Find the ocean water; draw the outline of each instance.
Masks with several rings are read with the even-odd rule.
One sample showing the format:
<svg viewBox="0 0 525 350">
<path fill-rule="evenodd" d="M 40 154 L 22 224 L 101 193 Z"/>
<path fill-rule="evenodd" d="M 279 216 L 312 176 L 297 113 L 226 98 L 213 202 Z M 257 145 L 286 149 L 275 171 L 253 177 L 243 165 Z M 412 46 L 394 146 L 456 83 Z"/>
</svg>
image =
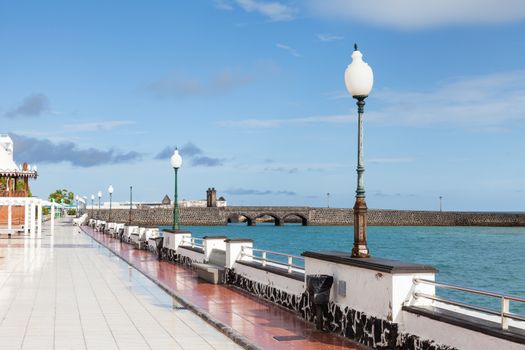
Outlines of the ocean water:
<svg viewBox="0 0 525 350">
<path fill-rule="evenodd" d="M 467 287 L 515 295 L 525 298 L 525 228 L 503 227 L 393 227 L 371 226 L 368 230 L 367 240 L 371 256 L 432 265 L 440 270 L 435 279 L 441 282 L 456 284 Z M 353 243 L 353 227 L 341 226 L 305 226 L 290 224 L 279 226 L 259 224 L 249 227 L 244 224 L 231 224 L 227 226 L 190 226 L 182 228 L 191 231 L 194 237 L 202 237 L 208 235 L 222 235 L 232 238 L 249 238 L 254 240 L 254 248 L 274 251 L 296 255 L 308 250 L 334 250 L 351 251 Z M 438 295 L 472 304 L 499 309 L 500 301 L 493 298 L 438 289 Z M 525 316 L 525 303 L 511 302 L 511 311 Z"/>
</svg>

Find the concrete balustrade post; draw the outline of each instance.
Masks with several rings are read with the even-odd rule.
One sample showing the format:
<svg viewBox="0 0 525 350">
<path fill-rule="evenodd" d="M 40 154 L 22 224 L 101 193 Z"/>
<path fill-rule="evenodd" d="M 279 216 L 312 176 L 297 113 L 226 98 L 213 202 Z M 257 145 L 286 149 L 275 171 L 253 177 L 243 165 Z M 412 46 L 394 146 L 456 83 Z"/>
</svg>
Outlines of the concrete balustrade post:
<svg viewBox="0 0 525 350">
<path fill-rule="evenodd" d="M 321 274 L 333 276 L 334 282 L 331 291 L 330 299 L 342 309 L 346 307 L 362 312 L 368 316 L 378 318 L 392 322 L 400 322 L 402 307 L 405 302 L 415 305 L 423 303 L 430 303 L 429 299 L 413 299 L 413 293 L 416 287 L 418 292 L 435 295 L 435 286 L 423 284 L 414 284 L 414 278 L 430 280 L 435 280 L 436 269 L 431 266 L 408 263 L 374 257 L 365 259 L 351 257 L 351 253 L 341 252 L 304 252 L 305 262 L 305 275 L 314 275 Z"/>
<path fill-rule="evenodd" d="M 206 236 L 204 237 L 203 238 L 203 245 L 205 256 L 205 258 L 206 262 L 209 258 L 212 250 L 215 249 L 226 251 L 226 245 L 225 240 L 228 238 L 225 236 Z"/>
<path fill-rule="evenodd" d="M 164 240 L 163 247 L 172 250 L 176 252 L 178 251 L 178 247 L 185 241 L 183 240 L 189 240 L 192 236 L 191 232 L 187 231 L 168 230 L 164 230 L 163 233 Z"/>
<path fill-rule="evenodd" d="M 249 261 L 253 258 L 245 256 L 242 256 L 242 251 L 244 247 L 245 253 L 251 255 L 253 254 L 252 247 L 253 249 L 253 240 L 249 239 L 225 239 L 226 249 L 226 268 L 232 268 L 237 260 L 241 260 Z"/>
</svg>

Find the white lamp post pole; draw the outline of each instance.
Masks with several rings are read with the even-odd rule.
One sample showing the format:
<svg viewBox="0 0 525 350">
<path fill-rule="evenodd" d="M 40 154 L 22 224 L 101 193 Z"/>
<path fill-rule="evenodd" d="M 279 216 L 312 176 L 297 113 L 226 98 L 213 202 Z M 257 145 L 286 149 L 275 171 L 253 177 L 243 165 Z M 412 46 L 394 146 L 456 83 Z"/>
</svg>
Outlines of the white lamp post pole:
<svg viewBox="0 0 525 350">
<path fill-rule="evenodd" d="M 345 82 L 348 92 L 357 100 L 358 112 L 358 146 L 357 169 L 357 178 L 356 201 L 354 207 L 354 245 L 352 251 L 352 256 L 360 258 L 369 257 L 369 252 L 366 241 L 367 219 L 367 207 L 365 199 L 364 174 L 363 145 L 363 118 L 365 101 L 372 89 L 373 83 L 373 74 L 372 70 L 368 64 L 362 60 L 362 55 L 355 44 L 352 56 L 352 61 L 345 71 Z"/>
<path fill-rule="evenodd" d="M 100 191 L 99 190 L 97 194 L 98 196 L 98 207 L 97 218 L 100 219 L 100 212 L 101 202 L 102 192 Z"/>
<path fill-rule="evenodd" d="M 172 230 L 179 230 L 179 220 L 178 197 L 178 183 L 177 185 L 178 170 L 182 164 L 182 158 L 177 148 L 176 148 L 173 154 L 170 159 L 171 166 L 173 167 L 175 175 L 174 192 L 173 220 Z"/>
</svg>

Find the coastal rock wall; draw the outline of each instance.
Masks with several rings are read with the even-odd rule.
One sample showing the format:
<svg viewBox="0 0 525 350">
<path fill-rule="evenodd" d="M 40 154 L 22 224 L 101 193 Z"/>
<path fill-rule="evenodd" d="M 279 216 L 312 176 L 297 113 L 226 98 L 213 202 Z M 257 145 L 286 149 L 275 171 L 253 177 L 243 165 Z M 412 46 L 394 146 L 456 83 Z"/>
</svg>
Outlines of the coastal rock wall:
<svg viewBox="0 0 525 350">
<path fill-rule="evenodd" d="M 304 224 L 324 226 L 333 225 L 353 225 L 353 209 L 294 207 L 238 207 L 212 208 L 192 207 L 190 208 L 180 208 L 180 224 L 185 225 L 226 225 L 231 218 L 239 215 L 243 215 L 254 221 L 259 217 L 266 215 L 272 216 L 279 224 L 285 224 L 289 218 L 298 218 L 304 220 Z M 450 212 L 428 211 L 394 210 L 368 209 L 368 225 L 373 226 L 525 226 L 525 213 L 471 212 Z M 131 220 L 133 224 L 145 226 L 171 225 L 173 218 L 173 210 L 165 208 L 157 208 L 153 209 L 134 209 L 131 213 Z M 129 209 L 112 209 L 111 214 L 111 221 L 128 222 L 129 218 Z M 109 209 L 103 209 L 99 211 L 95 209 L 92 214 L 90 209 L 88 213 L 105 220 L 109 220 Z"/>
</svg>

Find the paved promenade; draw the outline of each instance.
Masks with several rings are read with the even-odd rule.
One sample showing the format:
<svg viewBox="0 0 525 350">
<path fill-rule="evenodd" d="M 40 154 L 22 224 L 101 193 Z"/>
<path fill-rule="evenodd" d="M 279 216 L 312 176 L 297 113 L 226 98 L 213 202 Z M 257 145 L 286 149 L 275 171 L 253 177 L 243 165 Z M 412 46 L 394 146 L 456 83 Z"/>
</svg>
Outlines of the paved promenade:
<svg viewBox="0 0 525 350">
<path fill-rule="evenodd" d="M 96 350 L 111 349 L 193 349 L 241 349 L 237 344 L 192 312 L 184 308 L 154 283 L 69 223 L 57 223 L 54 236 L 49 235 L 48 227 L 44 227 L 42 238 L 17 237 L 9 239 L 4 235 L 0 237 L 0 350 L 20 349 L 92 349 Z M 149 260 L 148 255 L 139 259 Z"/>
<path fill-rule="evenodd" d="M 95 232 L 90 227 L 84 227 L 83 230 L 110 249 L 124 260 L 128 262 L 164 288 L 180 298 L 185 305 L 189 305 L 193 310 L 214 322 L 233 336 L 256 348 L 273 349 L 365 349 L 341 337 L 316 331 L 312 325 L 298 318 L 294 313 L 240 291 L 228 286 L 211 284 L 198 280 L 196 274 L 190 269 L 164 261 L 156 261 L 148 251 L 134 249 L 131 245 L 123 243 L 106 235 Z M 274 337 L 296 337 L 296 339 L 279 341 Z"/>
</svg>

